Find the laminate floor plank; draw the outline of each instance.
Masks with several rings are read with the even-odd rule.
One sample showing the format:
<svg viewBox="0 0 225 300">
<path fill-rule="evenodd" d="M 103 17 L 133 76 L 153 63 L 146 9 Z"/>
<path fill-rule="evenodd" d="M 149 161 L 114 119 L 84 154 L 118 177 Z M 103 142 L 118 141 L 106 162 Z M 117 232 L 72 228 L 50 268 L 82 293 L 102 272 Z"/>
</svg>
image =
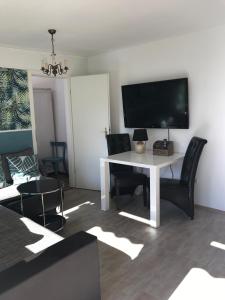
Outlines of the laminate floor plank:
<svg viewBox="0 0 225 300">
<path fill-rule="evenodd" d="M 97 234 L 100 240 L 99 245 L 101 280 L 102 300 L 167 300 L 191 269 L 198 268 L 206 270 L 212 277 L 225 278 L 225 251 L 210 245 L 214 241 L 225 245 L 225 215 L 216 211 L 212 211 L 196 206 L 196 215 L 193 221 L 189 220 L 181 211 L 166 201 L 161 201 L 161 227 L 157 229 L 151 228 L 146 224 L 121 215 L 114 207 L 105 212 L 100 210 L 100 193 L 96 191 L 70 189 L 65 192 L 65 202 L 64 207 L 68 219 L 64 229 L 61 233 L 65 237 L 82 230 Z M 142 197 L 137 196 L 131 201 L 125 197 L 122 202 L 122 211 L 132 215 L 148 219 L 149 211 L 143 207 Z"/>
</svg>

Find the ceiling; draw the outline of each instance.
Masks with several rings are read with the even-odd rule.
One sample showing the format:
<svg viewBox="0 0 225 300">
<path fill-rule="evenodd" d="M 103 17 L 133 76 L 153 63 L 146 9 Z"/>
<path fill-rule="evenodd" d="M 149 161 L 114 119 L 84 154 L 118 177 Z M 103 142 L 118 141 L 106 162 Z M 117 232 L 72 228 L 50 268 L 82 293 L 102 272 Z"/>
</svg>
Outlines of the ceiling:
<svg viewBox="0 0 225 300">
<path fill-rule="evenodd" d="M 201 30 L 215 26 L 225 24 L 225 0 L 18 0 L 0 0 L 0 44 L 17 48 L 43 50 L 50 50 L 50 37 L 46 29 L 53 28 L 57 29 L 56 40 L 56 52 L 87 56 L 114 49 L 135 45 L 149 41 Z"/>
</svg>

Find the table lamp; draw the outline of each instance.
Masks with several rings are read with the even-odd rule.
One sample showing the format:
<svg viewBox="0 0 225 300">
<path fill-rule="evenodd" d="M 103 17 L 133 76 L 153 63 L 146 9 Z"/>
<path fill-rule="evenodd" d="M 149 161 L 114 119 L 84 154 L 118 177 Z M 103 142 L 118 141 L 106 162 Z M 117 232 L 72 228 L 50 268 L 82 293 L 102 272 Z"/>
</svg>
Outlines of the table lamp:
<svg viewBox="0 0 225 300">
<path fill-rule="evenodd" d="M 146 151 L 146 142 L 144 142 L 148 140 L 147 130 L 145 129 L 135 129 L 134 132 L 133 137 L 133 141 L 136 141 L 135 145 L 135 149 L 136 153 L 142 154 L 143 153 Z"/>
</svg>

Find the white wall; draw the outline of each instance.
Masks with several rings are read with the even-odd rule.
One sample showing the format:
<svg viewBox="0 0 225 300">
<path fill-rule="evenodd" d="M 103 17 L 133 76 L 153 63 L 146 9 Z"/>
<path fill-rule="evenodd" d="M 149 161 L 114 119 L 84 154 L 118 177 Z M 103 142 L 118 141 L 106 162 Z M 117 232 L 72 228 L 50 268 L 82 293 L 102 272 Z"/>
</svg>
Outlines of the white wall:
<svg viewBox="0 0 225 300">
<path fill-rule="evenodd" d="M 197 135 L 208 139 L 208 143 L 205 148 L 201 159 L 197 175 L 196 194 L 196 202 L 202 205 L 223 210 L 225 210 L 225 158 L 224 154 L 225 144 L 225 136 L 223 132 L 225 127 L 225 27 L 218 27 L 211 30 L 163 40 L 119 50 L 89 58 L 88 63 L 89 74 L 105 72 L 110 72 L 111 106 L 111 112 L 112 130 L 114 133 L 128 131 L 124 128 L 121 93 L 121 84 L 127 84 L 188 76 L 189 80 L 189 86 L 190 130 L 171 130 L 171 140 L 175 140 L 175 151 L 184 152 L 192 135 Z M 147 146 L 152 147 L 152 143 L 157 139 L 166 137 L 166 130 L 149 130 L 150 144 Z"/>
<path fill-rule="evenodd" d="M 41 60 L 45 57 L 49 59 L 50 51 L 48 53 L 28 50 L 17 49 L 0 47 L 0 67 L 17 68 L 29 70 L 33 72 L 39 74 L 43 74 L 40 70 L 41 64 Z M 64 55 L 57 55 L 57 59 L 62 61 L 64 58 L 68 60 L 68 64 L 70 69 L 68 74 L 75 75 L 81 75 L 86 74 L 87 70 L 87 59 L 83 57 L 78 56 Z"/>
<path fill-rule="evenodd" d="M 54 78 L 44 77 L 42 75 L 42 77 L 35 75 L 36 76 L 32 76 L 32 88 L 35 89 L 49 89 L 53 90 L 54 88 L 54 83 L 55 79 Z"/>
<path fill-rule="evenodd" d="M 63 142 L 61 141 L 67 142 L 66 120 L 65 105 L 65 100 L 64 85 L 64 81 L 59 79 L 55 79 L 54 84 L 53 94 L 54 104 L 54 111 L 56 127 L 56 140 Z"/>
</svg>

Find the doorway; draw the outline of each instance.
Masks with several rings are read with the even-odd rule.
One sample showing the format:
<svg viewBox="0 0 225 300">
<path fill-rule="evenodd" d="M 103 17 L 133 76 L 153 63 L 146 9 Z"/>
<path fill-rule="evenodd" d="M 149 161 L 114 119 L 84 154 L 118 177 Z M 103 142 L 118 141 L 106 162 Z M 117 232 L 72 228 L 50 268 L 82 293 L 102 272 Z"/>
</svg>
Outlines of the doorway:
<svg viewBox="0 0 225 300">
<path fill-rule="evenodd" d="M 37 151 L 39 159 L 44 163 L 44 169 L 48 176 L 56 177 L 64 182 L 65 187 L 69 187 L 68 158 L 67 124 L 66 119 L 66 106 L 65 83 L 66 79 L 62 78 L 51 78 L 32 75 L 33 102 L 34 102 L 35 127 L 36 135 Z M 59 169 L 57 173 L 56 172 L 53 165 L 50 161 L 46 161 L 46 158 L 50 158 L 53 156 L 52 151 L 53 144 L 50 142 L 58 142 L 65 143 L 65 164 L 59 162 Z M 63 147 L 58 147 L 57 149 L 59 157 L 63 155 Z"/>
</svg>

